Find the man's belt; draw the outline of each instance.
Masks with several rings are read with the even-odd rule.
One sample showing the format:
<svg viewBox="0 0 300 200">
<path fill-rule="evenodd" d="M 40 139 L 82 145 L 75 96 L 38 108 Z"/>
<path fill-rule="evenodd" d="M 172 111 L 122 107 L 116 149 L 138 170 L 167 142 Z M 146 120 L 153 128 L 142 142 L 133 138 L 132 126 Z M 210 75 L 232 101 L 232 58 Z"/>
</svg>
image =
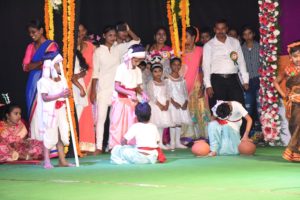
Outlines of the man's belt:
<svg viewBox="0 0 300 200">
<path fill-rule="evenodd" d="M 237 73 L 232 73 L 234 74 L 213 74 L 210 76 L 215 77 L 221 77 L 226 79 L 234 77 L 238 76 L 237 75 Z"/>
</svg>

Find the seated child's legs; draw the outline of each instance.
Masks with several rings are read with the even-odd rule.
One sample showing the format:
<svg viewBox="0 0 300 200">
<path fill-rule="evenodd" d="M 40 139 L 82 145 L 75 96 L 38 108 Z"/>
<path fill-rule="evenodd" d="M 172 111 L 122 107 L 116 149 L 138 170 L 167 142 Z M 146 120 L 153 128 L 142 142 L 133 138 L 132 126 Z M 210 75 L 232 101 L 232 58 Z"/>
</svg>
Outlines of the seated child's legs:
<svg viewBox="0 0 300 200">
<path fill-rule="evenodd" d="M 208 134 L 210 146 L 210 151 L 216 153 L 218 153 L 219 149 L 220 149 L 222 136 L 221 137 L 222 130 L 222 126 L 216 121 L 211 121 L 213 122 L 209 122 L 208 127 Z"/>
</svg>

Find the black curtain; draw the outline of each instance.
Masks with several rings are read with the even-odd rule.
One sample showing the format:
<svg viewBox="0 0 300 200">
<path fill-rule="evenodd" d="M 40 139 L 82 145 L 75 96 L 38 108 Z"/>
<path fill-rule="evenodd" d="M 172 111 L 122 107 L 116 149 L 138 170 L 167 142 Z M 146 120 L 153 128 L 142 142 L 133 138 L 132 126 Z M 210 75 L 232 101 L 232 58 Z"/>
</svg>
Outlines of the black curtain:
<svg viewBox="0 0 300 200">
<path fill-rule="evenodd" d="M 0 85 L 0 92 L 8 92 L 13 101 L 21 105 L 24 114 L 26 110 L 25 105 L 25 90 L 27 74 L 22 71 L 22 61 L 25 51 L 27 45 L 31 40 L 28 35 L 25 27 L 29 20 L 37 18 L 43 20 L 44 8 L 44 0 L 0 0 L 0 18 L 2 27 L 0 33 L 0 54 L 1 62 Z M 166 0 L 81 0 L 80 15 L 80 22 L 87 26 L 90 32 L 100 34 L 105 25 L 115 24 L 118 21 L 126 21 L 130 26 L 142 39 L 142 43 L 146 45 L 153 42 L 153 32 L 159 26 L 163 26 L 168 27 L 166 12 Z M 230 26 L 239 29 L 245 24 L 250 24 L 257 30 L 259 26 L 258 23 L 258 0 L 252 0 L 242 1 L 240 0 L 190 0 L 190 12 L 191 24 L 201 28 L 208 26 L 212 27 L 215 20 L 219 18 L 224 18 L 228 20 Z M 55 39 L 61 47 L 62 39 L 61 28 L 55 28 Z M 61 16 L 55 12 L 55 22 L 58 27 L 62 27 Z"/>
</svg>

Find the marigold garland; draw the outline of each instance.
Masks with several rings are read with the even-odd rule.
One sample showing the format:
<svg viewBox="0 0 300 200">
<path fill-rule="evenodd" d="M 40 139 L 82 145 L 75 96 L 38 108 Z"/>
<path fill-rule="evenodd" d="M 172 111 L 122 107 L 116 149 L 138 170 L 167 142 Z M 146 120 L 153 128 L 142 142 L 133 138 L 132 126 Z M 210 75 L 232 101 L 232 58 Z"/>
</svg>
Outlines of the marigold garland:
<svg viewBox="0 0 300 200">
<path fill-rule="evenodd" d="M 177 18 L 175 10 L 176 2 L 175 0 L 171 0 L 171 5 L 172 15 L 173 27 L 174 31 L 173 35 L 174 33 L 175 43 L 175 47 L 174 52 L 175 56 L 179 56 L 180 52 L 180 47 L 178 27 Z"/>
<path fill-rule="evenodd" d="M 54 40 L 54 21 L 53 8 L 51 3 L 50 0 L 49 0 L 48 4 L 48 8 L 49 22 L 48 37 L 48 39 L 53 40 Z"/>
<path fill-rule="evenodd" d="M 190 25 L 189 10 L 189 1 L 187 0 L 183 0 L 179 1 L 175 0 L 168 0 L 167 3 L 167 14 L 169 25 L 172 47 L 174 51 L 175 56 L 182 56 L 185 50 L 186 34 L 186 27 Z M 178 26 L 178 18 L 181 17 L 181 24 L 182 28 L 181 31 L 182 35 L 181 39 L 181 43 L 180 45 L 180 40 Z M 178 8 L 176 3 L 179 3 L 179 7 L 180 9 L 181 10 L 177 11 Z"/>
<path fill-rule="evenodd" d="M 190 25 L 190 12 L 189 7 L 190 5 L 189 0 L 186 0 L 186 6 L 185 4 L 186 8 L 185 6 L 186 12 L 186 26 L 189 27 Z"/>
<path fill-rule="evenodd" d="M 182 34 L 181 49 L 182 55 L 185 51 L 186 35 L 186 26 L 187 28 L 186 19 L 186 4 L 187 4 L 186 0 L 182 0 L 180 3 L 181 13 L 181 18 L 182 30 Z"/>
<path fill-rule="evenodd" d="M 74 34 L 75 12 L 75 0 L 63 0 L 63 42 L 64 72 L 65 72 L 68 85 L 68 87 L 71 91 L 71 95 L 72 93 L 72 84 L 71 79 L 73 75 L 74 50 Z M 74 129 L 74 133 L 76 145 L 76 149 L 79 156 L 82 157 L 79 146 L 77 134 L 76 125 L 75 113 L 74 106 L 74 100 L 72 96 L 70 96 L 69 99 L 71 114 L 72 118 L 72 122 Z"/>
<path fill-rule="evenodd" d="M 44 15 L 45 31 L 46 37 L 49 38 L 49 19 L 48 6 L 49 0 L 45 0 L 44 7 Z"/>
<path fill-rule="evenodd" d="M 169 24 L 169 28 L 171 41 L 172 49 L 175 50 L 175 38 L 173 32 L 174 34 L 174 30 L 172 16 L 171 4 L 170 0 L 167 0 L 167 15 Z"/>
</svg>

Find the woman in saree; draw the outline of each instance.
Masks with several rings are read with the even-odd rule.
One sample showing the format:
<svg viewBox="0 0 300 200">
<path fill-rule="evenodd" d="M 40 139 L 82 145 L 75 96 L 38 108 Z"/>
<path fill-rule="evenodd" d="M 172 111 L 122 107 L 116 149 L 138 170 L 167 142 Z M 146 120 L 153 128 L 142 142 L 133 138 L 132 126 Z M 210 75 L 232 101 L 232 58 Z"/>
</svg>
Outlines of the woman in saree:
<svg viewBox="0 0 300 200">
<path fill-rule="evenodd" d="M 84 92 L 80 92 L 80 96 L 78 95 L 73 95 L 78 97 L 78 99 L 75 99 L 76 109 L 78 118 L 79 126 L 79 145 L 80 149 L 83 153 L 94 152 L 95 150 L 95 133 L 93 116 L 92 105 L 89 98 L 90 94 L 92 78 L 93 68 L 93 56 L 95 48 L 93 44 L 88 40 L 86 27 L 80 23 L 78 34 L 78 46 L 77 48 L 81 53 L 85 62 L 88 66 L 87 70 L 76 70 L 77 66 L 75 62 L 75 67 L 73 79 L 80 80 L 81 78 L 81 82 L 83 89 L 84 87 Z M 86 102 L 84 106 L 79 105 L 82 98 L 86 98 Z M 79 108 L 82 107 L 79 112 Z"/>
<path fill-rule="evenodd" d="M 46 40 L 45 33 L 42 22 L 38 20 L 31 20 L 27 26 L 27 28 L 29 35 L 32 39 L 33 42 L 28 45 L 25 54 L 23 61 L 23 70 L 29 74 L 26 86 L 26 95 L 27 115 L 30 126 L 29 130 L 30 132 L 30 136 L 32 139 L 43 140 L 38 130 L 38 123 L 37 116 L 35 110 L 37 102 L 36 100 L 37 92 L 37 82 L 40 78 L 42 74 L 43 56 L 48 52 L 53 52 L 58 50 L 58 46 L 55 42 L 51 40 Z"/>
<path fill-rule="evenodd" d="M 193 121 L 193 125 L 184 125 L 182 128 L 182 137 L 196 139 L 200 137 L 207 138 L 207 126 L 210 119 L 210 113 L 207 100 L 204 94 L 203 79 L 203 75 L 201 66 L 202 62 L 202 55 L 203 51 L 202 47 L 196 46 L 195 44 L 199 39 L 199 32 L 197 28 L 193 27 L 188 27 L 186 30 L 186 46 L 185 51 L 182 58 L 183 60 L 183 70 L 182 72 L 186 82 L 189 99 L 188 104 L 188 108 L 190 112 Z"/>
</svg>

